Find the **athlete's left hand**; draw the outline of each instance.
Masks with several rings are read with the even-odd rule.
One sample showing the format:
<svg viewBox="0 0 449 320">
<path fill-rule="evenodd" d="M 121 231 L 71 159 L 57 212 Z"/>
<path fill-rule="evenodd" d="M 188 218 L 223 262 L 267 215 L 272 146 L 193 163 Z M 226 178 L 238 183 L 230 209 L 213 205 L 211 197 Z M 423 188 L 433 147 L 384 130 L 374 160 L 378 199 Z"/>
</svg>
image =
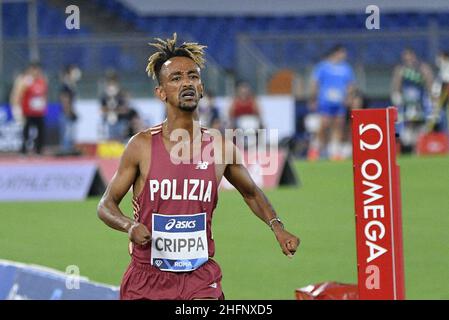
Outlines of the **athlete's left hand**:
<svg viewBox="0 0 449 320">
<path fill-rule="evenodd" d="M 286 230 L 284 229 L 279 229 L 275 230 L 275 235 L 278 242 L 283 252 L 287 257 L 292 258 L 296 251 L 300 243 L 300 239 Z"/>
</svg>

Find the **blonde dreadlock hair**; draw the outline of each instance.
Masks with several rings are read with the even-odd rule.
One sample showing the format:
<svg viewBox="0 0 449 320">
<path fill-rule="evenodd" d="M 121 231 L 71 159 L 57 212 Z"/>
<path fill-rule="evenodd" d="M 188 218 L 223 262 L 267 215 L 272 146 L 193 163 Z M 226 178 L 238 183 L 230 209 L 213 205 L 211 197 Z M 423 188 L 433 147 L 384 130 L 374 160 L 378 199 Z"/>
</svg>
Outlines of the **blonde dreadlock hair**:
<svg viewBox="0 0 449 320">
<path fill-rule="evenodd" d="M 207 46 L 201 45 L 197 43 L 193 42 L 188 43 L 184 42 L 183 44 L 176 48 L 177 35 L 175 32 L 172 39 L 166 39 L 165 41 L 159 38 L 154 39 L 158 42 L 153 43 L 149 43 L 149 45 L 155 47 L 158 51 L 154 53 L 148 58 L 148 63 L 146 69 L 147 74 L 153 78 L 160 82 L 159 75 L 162 66 L 165 62 L 171 58 L 180 56 L 187 57 L 191 59 L 201 68 L 203 68 L 205 63 L 204 50 Z"/>
</svg>

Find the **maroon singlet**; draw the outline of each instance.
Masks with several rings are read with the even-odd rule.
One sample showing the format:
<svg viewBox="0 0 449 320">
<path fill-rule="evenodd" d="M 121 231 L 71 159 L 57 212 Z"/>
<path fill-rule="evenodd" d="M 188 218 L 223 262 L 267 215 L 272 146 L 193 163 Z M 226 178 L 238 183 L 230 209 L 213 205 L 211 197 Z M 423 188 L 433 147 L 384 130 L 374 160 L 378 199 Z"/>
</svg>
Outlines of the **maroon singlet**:
<svg viewBox="0 0 449 320">
<path fill-rule="evenodd" d="M 175 299 L 218 298 L 222 297 L 221 282 L 221 271 L 217 263 L 211 259 L 214 255 L 215 249 L 211 226 L 213 213 L 218 199 L 218 188 L 213 157 L 212 139 L 206 130 L 202 128 L 201 154 L 189 163 L 173 163 L 163 142 L 162 133 L 162 124 L 150 129 L 152 135 L 151 154 L 151 162 L 143 190 L 138 196 L 133 198 L 134 219 L 143 224 L 152 232 L 152 242 L 144 246 L 133 245 L 132 260 L 123 278 L 120 293 L 121 299 Z"/>
</svg>

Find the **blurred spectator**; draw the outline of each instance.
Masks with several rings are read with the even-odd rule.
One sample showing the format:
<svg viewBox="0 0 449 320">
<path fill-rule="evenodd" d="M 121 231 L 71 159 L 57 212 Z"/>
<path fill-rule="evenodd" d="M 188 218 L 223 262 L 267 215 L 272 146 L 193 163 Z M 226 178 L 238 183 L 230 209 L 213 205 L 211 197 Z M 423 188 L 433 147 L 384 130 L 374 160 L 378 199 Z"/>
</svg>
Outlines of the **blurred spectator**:
<svg viewBox="0 0 449 320">
<path fill-rule="evenodd" d="M 119 82 L 118 75 L 113 71 L 111 71 L 106 74 L 104 87 L 100 97 L 102 114 L 103 134 L 105 139 L 110 140 L 122 140 L 126 129 L 126 122 L 123 118 L 119 119 L 119 109 L 123 107 L 125 100 L 123 91 Z"/>
<path fill-rule="evenodd" d="M 78 117 L 77 116 L 74 109 L 74 105 L 76 96 L 76 85 L 81 77 L 81 71 L 76 65 L 68 65 L 63 69 L 61 77 L 61 85 L 59 93 L 59 99 L 61 104 L 62 110 L 60 117 L 60 144 L 61 152 L 65 154 L 70 154 L 74 152 L 75 125 Z"/>
<path fill-rule="evenodd" d="M 130 94 L 126 91 L 122 91 L 123 97 L 123 103 L 119 106 L 117 110 L 118 118 L 118 122 L 122 124 L 124 130 L 118 140 L 125 142 L 134 135 L 141 131 L 145 129 L 143 122 L 140 116 L 136 110 L 131 106 L 131 99 Z"/>
<path fill-rule="evenodd" d="M 295 128 L 296 126 L 294 144 L 292 147 L 294 154 L 298 157 L 302 158 L 306 157 L 311 134 L 306 127 L 306 119 L 310 111 L 307 104 L 306 93 L 305 88 L 304 81 L 301 77 L 297 75 L 295 79 L 293 88 L 293 92 L 295 107 L 295 113 L 296 117 L 295 122 Z"/>
<path fill-rule="evenodd" d="M 144 123 L 143 122 L 139 114 L 135 109 L 131 108 L 130 110 L 129 108 L 128 119 L 128 123 L 127 130 L 125 133 L 125 141 L 126 141 L 133 136 L 141 131 L 145 129 Z"/>
<path fill-rule="evenodd" d="M 362 109 L 366 109 L 369 105 L 369 101 L 361 90 L 357 88 L 355 88 L 348 102 L 348 107 L 345 119 L 344 134 L 343 134 L 341 154 L 342 158 L 347 159 L 352 155 L 352 141 L 351 118 L 351 110 Z"/>
<path fill-rule="evenodd" d="M 208 91 L 206 91 L 203 97 L 199 103 L 199 116 L 201 125 L 206 127 L 215 129 L 220 130 L 222 129 L 222 125 L 218 108 L 216 107 L 214 97 L 212 93 Z"/>
<path fill-rule="evenodd" d="M 251 129 L 258 129 L 262 127 L 262 124 L 260 110 L 255 97 L 252 92 L 251 88 L 249 84 L 245 82 L 242 82 L 237 85 L 236 91 L 236 95 L 233 100 L 229 109 L 229 117 L 231 124 L 232 128 Z"/>
<path fill-rule="evenodd" d="M 322 156 L 337 160 L 342 158 L 341 153 L 344 127 L 348 104 L 352 96 L 354 86 L 355 78 L 352 67 L 346 62 L 347 54 L 346 49 L 341 45 L 337 45 L 330 50 L 325 59 L 316 66 L 312 74 L 310 107 L 317 110 L 320 115 L 320 122 L 319 129 L 315 138 L 311 143 L 308 155 L 309 160 L 317 160 Z M 330 140 L 328 137 L 328 131 L 330 128 Z"/>
<path fill-rule="evenodd" d="M 45 128 L 44 119 L 47 112 L 47 105 L 48 83 L 41 66 L 39 62 L 32 62 L 24 72 L 16 78 L 11 95 L 11 104 L 15 120 L 24 124 L 23 129 L 22 153 L 26 154 L 29 149 L 35 149 L 37 154 L 42 154 L 44 143 L 44 130 Z"/>
<path fill-rule="evenodd" d="M 426 117 L 431 111 L 431 105 L 430 96 L 433 80 L 433 73 L 429 65 L 420 61 L 412 49 L 406 48 L 402 53 L 402 60 L 400 64 L 395 67 L 393 75 L 391 99 L 393 104 L 398 107 L 398 130 L 403 152 L 411 151 L 416 143 L 419 133 L 423 131 Z"/>
<path fill-rule="evenodd" d="M 232 129 L 240 129 L 235 131 L 235 142 L 238 147 L 242 147 L 245 149 L 249 149 L 257 146 L 259 142 L 259 136 L 257 130 L 263 128 L 260 110 L 254 95 L 249 84 L 245 82 L 242 82 L 237 85 L 236 91 L 236 95 L 233 99 L 229 111 L 229 116 L 230 124 Z M 261 136 L 261 140 L 265 137 Z"/>
<path fill-rule="evenodd" d="M 433 130 L 438 131 L 448 132 L 449 112 L 448 114 L 449 96 L 449 52 L 440 52 L 437 58 L 436 65 L 438 69 L 438 74 L 433 85 L 432 94 L 434 102 L 435 107 L 431 116 L 428 123 L 428 127 L 429 131 Z"/>
</svg>

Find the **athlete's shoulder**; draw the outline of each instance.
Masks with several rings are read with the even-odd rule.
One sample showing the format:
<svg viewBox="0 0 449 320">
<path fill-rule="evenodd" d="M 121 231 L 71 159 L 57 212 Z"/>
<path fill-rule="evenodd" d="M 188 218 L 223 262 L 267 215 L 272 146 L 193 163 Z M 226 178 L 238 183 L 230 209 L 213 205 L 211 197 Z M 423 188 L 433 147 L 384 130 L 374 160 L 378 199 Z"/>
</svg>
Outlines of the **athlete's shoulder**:
<svg viewBox="0 0 449 320">
<path fill-rule="evenodd" d="M 131 137 L 127 144 L 126 149 L 129 153 L 138 153 L 142 154 L 142 151 L 149 150 L 151 147 L 152 140 L 152 136 L 160 132 L 161 132 L 162 125 L 157 125 L 144 130 L 137 133 Z"/>
<path fill-rule="evenodd" d="M 157 125 L 155 126 L 154 126 L 139 132 L 130 138 L 128 145 L 130 145 L 151 144 L 152 136 L 156 134 L 161 132 L 162 128 L 162 125 Z"/>
</svg>

